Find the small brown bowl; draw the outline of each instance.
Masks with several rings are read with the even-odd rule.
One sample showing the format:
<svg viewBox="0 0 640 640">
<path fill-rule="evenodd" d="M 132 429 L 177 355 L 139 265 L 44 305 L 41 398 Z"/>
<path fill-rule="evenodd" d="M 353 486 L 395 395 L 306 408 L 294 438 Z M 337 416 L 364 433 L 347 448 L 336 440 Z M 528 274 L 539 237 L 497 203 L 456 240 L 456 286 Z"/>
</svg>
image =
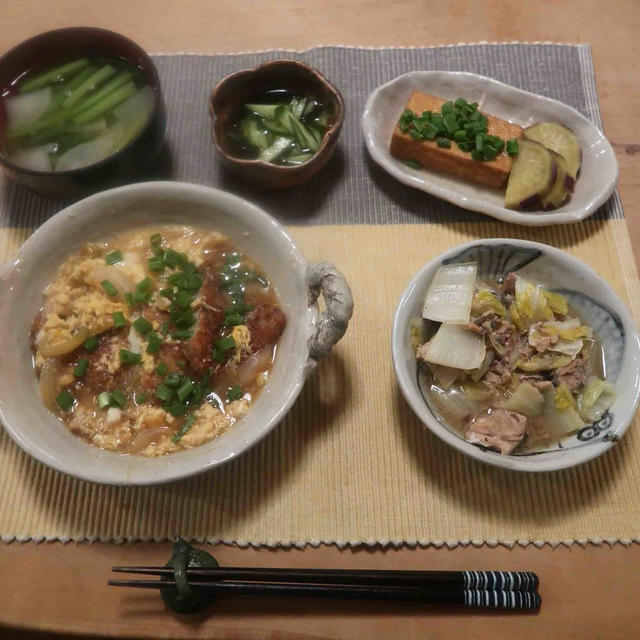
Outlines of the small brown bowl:
<svg viewBox="0 0 640 640">
<path fill-rule="evenodd" d="M 240 175 L 260 185 L 275 188 L 283 188 L 303 183 L 321 170 L 333 155 L 344 119 L 344 102 L 341 94 L 326 78 L 313 68 L 297 60 L 282 59 L 267 62 L 253 69 L 235 72 L 227 76 L 214 87 L 210 96 L 211 132 L 212 139 L 225 165 Z M 233 123 L 234 115 L 242 104 L 253 101 L 268 90 L 285 89 L 295 94 L 312 93 L 328 108 L 330 125 L 317 151 L 309 161 L 297 166 L 281 166 L 254 159 L 241 158 L 235 155 L 226 135 L 228 129 Z"/>
<path fill-rule="evenodd" d="M 138 134 L 117 152 L 98 162 L 78 169 L 56 172 L 30 170 L 11 163 L 3 154 L 0 140 L 0 164 L 5 174 L 37 193 L 51 197 L 64 197 L 80 195 L 122 182 L 134 175 L 148 171 L 162 149 L 166 125 L 166 114 L 158 74 L 151 59 L 142 48 L 126 37 L 111 31 L 90 27 L 69 27 L 42 33 L 20 43 L 0 58 L 0 90 L 9 86 L 21 73 L 34 67 L 41 67 L 44 59 L 48 65 L 54 66 L 74 57 L 112 57 L 124 59 L 137 67 L 154 93 L 155 101 L 149 117 Z M 0 131 L 6 126 L 6 115 L 4 109 L 0 103 Z"/>
</svg>

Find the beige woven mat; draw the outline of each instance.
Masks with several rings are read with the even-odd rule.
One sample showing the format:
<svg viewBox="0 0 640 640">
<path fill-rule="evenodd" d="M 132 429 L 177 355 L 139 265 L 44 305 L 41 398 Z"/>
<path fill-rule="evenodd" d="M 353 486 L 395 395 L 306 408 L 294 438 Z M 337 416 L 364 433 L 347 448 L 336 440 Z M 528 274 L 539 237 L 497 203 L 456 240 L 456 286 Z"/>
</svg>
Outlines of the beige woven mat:
<svg viewBox="0 0 640 640">
<path fill-rule="evenodd" d="M 154 488 L 112 488 L 85 483 L 54 472 L 24 455 L 4 433 L 0 436 L 0 532 L 5 539 L 159 539 L 178 534 L 190 538 L 231 541 L 241 544 L 378 543 L 540 542 L 620 540 L 625 543 L 640 538 L 640 436 L 636 422 L 617 446 L 595 461 L 564 472 L 538 475 L 517 474 L 484 466 L 455 452 L 422 427 L 400 396 L 392 370 L 389 345 L 392 316 L 396 302 L 407 281 L 423 263 L 453 245 L 478 237 L 525 237 L 566 249 L 595 268 L 629 304 L 637 319 L 640 288 L 625 222 L 619 219 L 534 230 L 483 221 L 416 225 L 294 227 L 290 231 L 310 260 L 331 259 L 343 269 L 351 283 L 357 303 L 352 325 L 343 342 L 307 385 L 291 413 L 271 435 L 239 459 L 222 468 L 186 481 Z M 7 229 L 0 231 L 0 258 L 7 258 L 27 235 L 25 230 Z"/>
</svg>

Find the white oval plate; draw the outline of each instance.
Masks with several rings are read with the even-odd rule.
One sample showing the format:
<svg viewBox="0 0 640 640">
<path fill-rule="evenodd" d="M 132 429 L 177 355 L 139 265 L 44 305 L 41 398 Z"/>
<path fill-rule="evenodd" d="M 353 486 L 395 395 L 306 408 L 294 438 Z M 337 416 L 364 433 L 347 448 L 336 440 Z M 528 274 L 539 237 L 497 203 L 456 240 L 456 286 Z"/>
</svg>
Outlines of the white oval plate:
<svg viewBox="0 0 640 640">
<path fill-rule="evenodd" d="M 374 161 L 399 181 L 469 210 L 481 212 L 504 221 L 522 225 L 537 226 L 575 222 L 587 218 L 606 202 L 616 187 L 618 176 L 618 167 L 614 152 L 609 142 L 595 125 L 576 110 L 561 102 L 522 90 L 484 76 L 463 72 L 429 71 L 413 71 L 398 77 L 374 90 L 367 100 L 362 119 L 362 126 L 367 147 Z M 504 192 L 474 185 L 449 175 L 423 169 L 415 171 L 390 155 L 389 148 L 392 132 L 410 95 L 414 89 L 446 99 L 461 97 L 479 103 L 479 108 L 483 111 L 524 127 L 545 121 L 558 122 L 570 128 L 578 138 L 582 151 L 582 166 L 575 190 L 569 203 L 551 212 L 518 212 L 504 207 Z"/>
</svg>

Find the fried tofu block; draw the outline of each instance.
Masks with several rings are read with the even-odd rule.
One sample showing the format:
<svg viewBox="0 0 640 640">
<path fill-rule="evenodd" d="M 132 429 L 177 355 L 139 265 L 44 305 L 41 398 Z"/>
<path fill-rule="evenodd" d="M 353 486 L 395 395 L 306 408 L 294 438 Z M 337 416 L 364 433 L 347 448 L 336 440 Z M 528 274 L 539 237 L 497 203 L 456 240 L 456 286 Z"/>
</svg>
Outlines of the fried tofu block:
<svg viewBox="0 0 640 640">
<path fill-rule="evenodd" d="M 435 141 L 416 141 L 396 125 L 391 141 L 390 149 L 391 155 L 400 160 L 406 161 L 411 160 L 419 162 L 423 167 L 456 176 L 466 181 L 497 189 L 505 185 L 510 172 L 512 160 L 504 151 L 491 161 L 479 161 L 473 160 L 470 153 L 461 151 L 453 141 L 450 148 L 440 148 Z M 418 115 L 427 110 L 439 112 L 441 107 L 446 101 L 435 96 L 413 91 L 405 107 Z M 506 141 L 513 138 L 522 138 L 523 128 L 486 113 L 488 121 L 488 134 L 498 136 Z"/>
</svg>

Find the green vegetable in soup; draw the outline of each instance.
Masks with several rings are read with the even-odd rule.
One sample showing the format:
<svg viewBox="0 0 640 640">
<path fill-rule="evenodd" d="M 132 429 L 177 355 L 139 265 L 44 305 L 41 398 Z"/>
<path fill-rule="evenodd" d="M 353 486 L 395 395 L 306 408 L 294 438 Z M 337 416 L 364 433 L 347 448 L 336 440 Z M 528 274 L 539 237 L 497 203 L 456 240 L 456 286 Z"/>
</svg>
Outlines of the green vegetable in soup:
<svg viewBox="0 0 640 640">
<path fill-rule="evenodd" d="M 145 83 L 143 76 L 132 64 L 120 59 L 94 59 L 82 58 L 43 72 L 25 80 L 17 79 L 8 94 L 0 98 L 7 114 L 7 127 L 5 131 L 5 153 L 15 165 L 41 171 L 65 171 L 77 169 L 94 164 L 112 155 L 133 139 L 145 124 L 153 108 L 153 91 Z"/>
</svg>

